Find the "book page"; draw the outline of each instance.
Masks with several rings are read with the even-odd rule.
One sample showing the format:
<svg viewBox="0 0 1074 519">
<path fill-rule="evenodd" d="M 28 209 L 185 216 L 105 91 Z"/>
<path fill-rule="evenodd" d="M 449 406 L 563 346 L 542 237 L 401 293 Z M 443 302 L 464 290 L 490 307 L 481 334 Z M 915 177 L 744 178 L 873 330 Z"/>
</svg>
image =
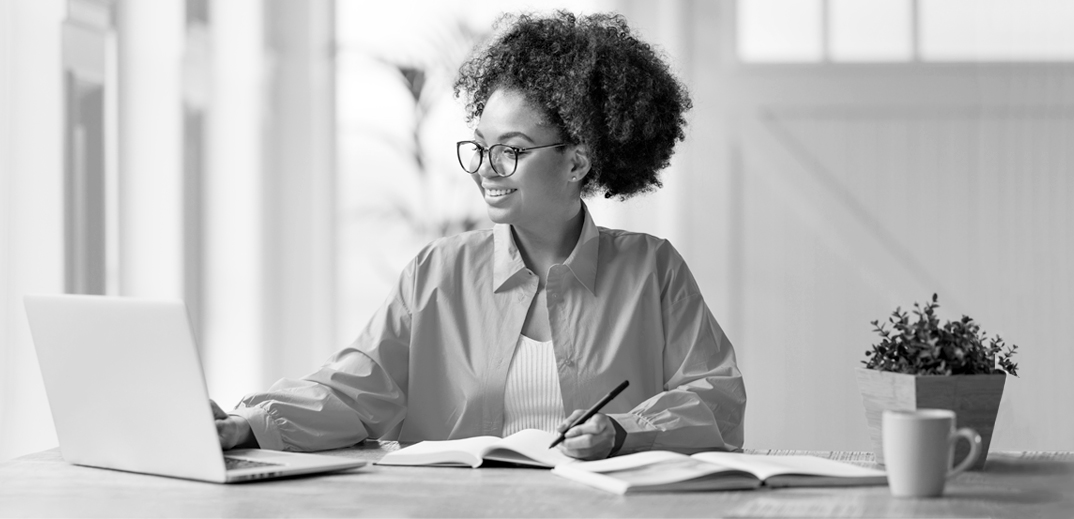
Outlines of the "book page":
<svg viewBox="0 0 1074 519">
<path fill-rule="evenodd" d="M 486 459 L 546 467 L 553 467 L 560 464 L 577 461 L 565 455 L 556 448 L 549 449 L 548 446 L 556 439 L 556 434 L 534 429 L 526 429 L 494 442 L 486 447 L 482 458 Z"/>
<path fill-rule="evenodd" d="M 554 474 L 607 491 L 620 494 L 639 492 L 689 491 L 709 490 L 752 489 L 761 485 L 760 480 L 746 472 L 701 461 L 685 455 L 662 451 L 639 453 L 612 459 L 561 465 L 552 470 Z"/>
<path fill-rule="evenodd" d="M 577 469 L 600 473 L 605 473 L 636 468 L 663 462 L 688 458 L 686 455 L 669 451 L 645 451 L 636 453 L 599 460 L 579 462 L 574 465 Z"/>
<path fill-rule="evenodd" d="M 671 459 L 639 467 L 603 473 L 625 482 L 631 487 L 648 486 L 661 486 L 698 479 L 715 474 L 739 477 L 735 482 L 735 486 L 748 488 L 759 484 L 757 478 L 745 472 L 700 461 L 689 457 L 684 456 L 678 459 Z M 709 482 L 710 489 L 715 485 Z"/>
<path fill-rule="evenodd" d="M 491 445 L 499 441 L 499 438 L 492 436 L 479 436 L 466 439 L 434 441 L 423 441 L 390 453 L 384 456 L 377 464 L 382 465 L 434 465 L 465 466 L 478 467 L 481 462 L 481 454 Z"/>
<path fill-rule="evenodd" d="M 777 476 L 791 475 L 814 476 L 833 478 L 862 478 L 872 480 L 878 478 L 886 478 L 886 472 L 813 456 L 802 455 L 782 456 L 755 455 L 723 452 L 703 452 L 692 455 L 696 458 L 708 462 L 749 472 L 764 480 Z"/>
</svg>

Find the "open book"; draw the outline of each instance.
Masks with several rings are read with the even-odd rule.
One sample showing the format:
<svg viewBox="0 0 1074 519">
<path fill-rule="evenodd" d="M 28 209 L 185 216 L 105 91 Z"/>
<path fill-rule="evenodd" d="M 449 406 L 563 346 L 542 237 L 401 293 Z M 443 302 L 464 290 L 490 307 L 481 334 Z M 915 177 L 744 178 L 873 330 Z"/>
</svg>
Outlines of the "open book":
<svg viewBox="0 0 1074 519">
<path fill-rule="evenodd" d="M 704 452 L 688 455 L 665 451 L 649 451 L 602 460 L 555 466 L 553 473 L 600 489 L 619 494 L 639 492 L 749 489 L 758 487 L 882 485 L 887 483 L 886 472 L 812 456 L 773 456 L 718 452 Z"/>
<path fill-rule="evenodd" d="M 481 436 L 456 440 L 432 441 L 424 441 L 387 454 L 376 464 L 383 465 L 408 465 L 465 466 L 477 468 L 486 460 L 490 460 L 544 467 L 553 467 L 564 463 L 576 461 L 557 450 L 547 448 L 557 436 L 552 433 L 534 429 L 527 429 L 503 438 L 492 436 Z"/>
</svg>

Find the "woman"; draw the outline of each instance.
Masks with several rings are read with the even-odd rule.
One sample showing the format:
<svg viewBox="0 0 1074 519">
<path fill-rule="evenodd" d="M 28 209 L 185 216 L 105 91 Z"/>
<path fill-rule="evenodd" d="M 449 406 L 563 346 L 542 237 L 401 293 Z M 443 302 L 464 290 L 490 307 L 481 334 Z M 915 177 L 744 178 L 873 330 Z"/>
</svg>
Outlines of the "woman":
<svg viewBox="0 0 1074 519">
<path fill-rule="evenodd" d="M 229 416 L 214 405 L 223 448 L 256 445 L 267 449 L 314 450 L 344 447 L 370 437 L 414 441 L 508 434 L 527 427 L 563 431 L 572 419 L 625 379 L 631 385 L 592 419 L 568 431 L 560 449 L 572 457 L 591 459 L 655 448 L 683 451 L 741 448 L 745 390 L 731 344 L 710 313 L 685 262 L 667 241 L 643 234 L 596 227 L 581 197 L 598 193 L 622 199 L 660 187 L 657 172 L 667 166 L 676 142 L 683 139 L 684 113 L 691 106 L 685 90 L 649 46 L 635 38 L 621 17 L 609 15 L 576 16 L 562 11 L 549 16 L 506 17 L 506 30 L 462 66 L 454 93 L 465 98 L 469 122 L 477 122 L 472 140 L 457 143 L 460 166 L 473 178 L 495 227 L 433 241 L 407 266 L 389 298 L 352 345 L 333 356 L 320 370 L 300 380 L 280 380 L 265 393 L 248 395 Z"/>
</svg>

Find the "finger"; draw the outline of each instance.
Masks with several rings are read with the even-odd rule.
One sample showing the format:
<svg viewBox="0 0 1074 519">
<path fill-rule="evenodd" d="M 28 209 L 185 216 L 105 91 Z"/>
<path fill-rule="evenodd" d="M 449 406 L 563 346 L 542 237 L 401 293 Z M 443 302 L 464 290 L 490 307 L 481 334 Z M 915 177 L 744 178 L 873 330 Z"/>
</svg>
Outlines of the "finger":
<svg viewBox="0 0 1074 519">
<path fill-rule="evenodd" d="M 584 414 L 584 410 L 576 409 L 566 418 L 559 425 L 556 430 L 561 433 L 567 430 L 573 422 Z"/>
<path fill-rule="evenodd" d="M 585 434 L 587 435 L 574 436 L 564 440 L 563 444 L 570 450 L 578 451 L 582 451 L 593 448 L 595 441 L 595 437 L 590 434 Z"/>
<path fill-rule="evenodd" d="M 601 459 L 606 458 L 611 451 L 614 444 L 614 436 L 607 434 L 600 435 L 585 435 L 572 438 L 563 442 L 561 451 L 565 454 L 571 457 L 581 459 Z"/>
<path fill-rule="evenodd" d="M 606 458 L 610 449 L 598 444 L 581 447 L 569 447 L 564 453 L 571 457 L 579 459 L 597 459 Z"/>
<path fill-rule="evenodd" d="M 598 444 L 609 440 L 614 442 L 614 433 L 608 425 L 608 420 L 604 419 L 603 415 L 596 415 L 585 423 L 572 428 L 564 435 L 566 438 L 574 440 L 567 445 L 579 448 L 587 448 L 592 445 Z"/>
<path fill-rule="evenodd" d="M 597 435 L 603 433 L 606 429 L 606 425 L 604 421 L 595 416 L 588 421 L 580 425 L 574 427 L 567 431 L 566 436 L 570 437 L 574 437 L 587 434 Z"/>
<path fill-rule="evenodd" d="M 614 435 L 603 429 L 593 430 L 590 425 L 573 428 L 570 432 L 579 431 L 575 434 L 568 434 L 565 443 L 572 447 L 579 448 L 587 448 L 607 442 L 614 442 Z"/>
<path fill-rule="evenodd" d="M 230 448 L 231 434 L 232 436 L 231 425 L 227 420 L 218 420 L 216 422 L 218 437 L 222 447 L 226 448 Z"/>
<path fill-rule="evenodd" d="M 226 419 L 228 415 L 211 399 L 210 402 L 214 418 L 218 420 Z"/>
</svg>

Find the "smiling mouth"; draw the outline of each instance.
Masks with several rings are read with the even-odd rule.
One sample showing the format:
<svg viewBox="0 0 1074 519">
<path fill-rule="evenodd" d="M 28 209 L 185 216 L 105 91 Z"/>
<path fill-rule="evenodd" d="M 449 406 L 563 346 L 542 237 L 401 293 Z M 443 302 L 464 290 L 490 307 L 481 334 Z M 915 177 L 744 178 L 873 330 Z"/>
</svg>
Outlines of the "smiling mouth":
<svg viewBox="0 0 1074 519">
<path fill-rule="evenodd" d="M 507 195 L 517 191 L 517 189 L 486 189 L 485 192 L 486 195 L 492 197 L 499 197 Z"/>
</svg>

